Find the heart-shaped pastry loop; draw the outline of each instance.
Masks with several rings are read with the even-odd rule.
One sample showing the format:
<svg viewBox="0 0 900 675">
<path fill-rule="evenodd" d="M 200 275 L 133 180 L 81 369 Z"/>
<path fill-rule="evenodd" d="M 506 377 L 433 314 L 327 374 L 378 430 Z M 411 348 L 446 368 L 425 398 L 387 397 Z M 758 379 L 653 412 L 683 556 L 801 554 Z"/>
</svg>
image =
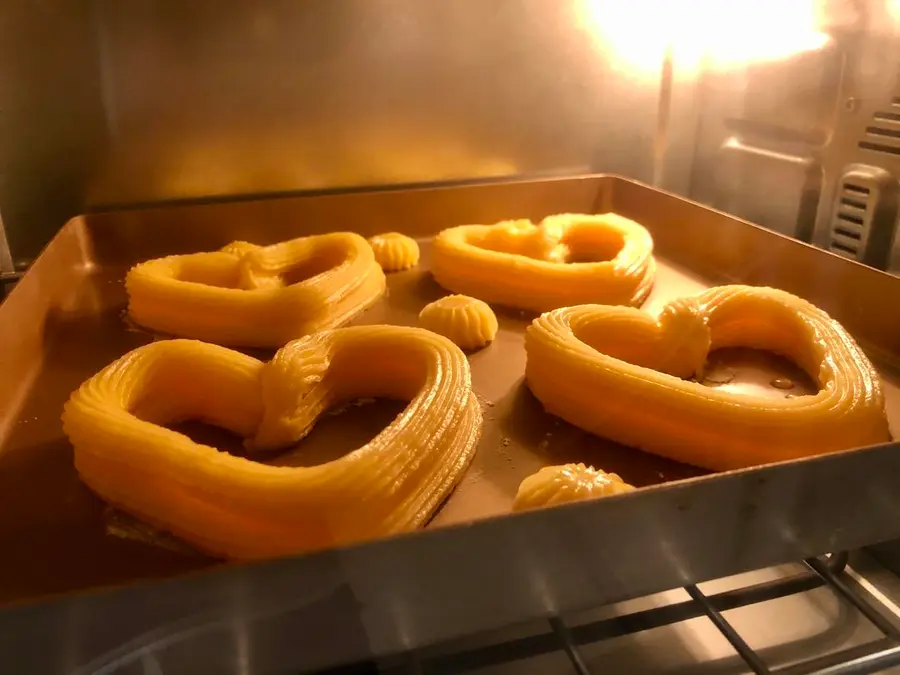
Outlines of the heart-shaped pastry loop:
<svg viewBox="0 0 900 675">
<path fill-rule="evenodd" d="M 63 414 L 64 430 L 74 446 L 76 468 L 86 484 L 107 501 L 214 554 L 237 558 L 256 558 L 295 553 L 389 535 L 422 526 L 458 482 L 474 454 L 481 428 L 481 409 L 471 389 L 469 366 L 464 354 L 447 339 L 416 327 L 373 326 L 328 330 L 285 345 L 268 364 L 226 348 L 190 340 L 161 341 L 133 350 L 83 384 L 71 397 Z M 359 396 L 409 399 L 409 406 L 373 440 L 341 458 L 313 467 L 274 467 L 227 454 L 161 425 L 194 418 L 228 429 L 246 438 L 250 449 L 285 447 L 303 438 L 327 407 Z"/>
<path fill-rule="evenodd" d="M 266 247 L 236 241 L 217 252 L 170 256 L 141 263 L 131 269 L 126 278 L 129 316 L 142 326 L 176 336 L 193 338 L 224 345 L 267 347 L 278 347 L 297 337 L 344 324 L 373 304 L 385 290 L 385 277 L 365 239 L 353 233 L 335 233 L 295 239 Z"/>
<path fill-rule="evenodd" d="M 473 296 L 488 302 L 534 311 L 543 311 L 576 304 L 599 303 L 614 305 L 641 305 L 651 289 L 655 272 L 651 235 L 639 224 L 612 213 L 598 215 L 564 214 L 546 217 L 538 226 L 527 220 L 504 221 L 493 225 L 464 225 L 442 231 L 434 241 L 432 273 L 440 285 L 457 293 Z"/>
<path fill-rule="evenodd" d="M 542 315 L 526 330 L 526 376 L 529 387 L 548 411 L 592 433 L 683 462 L 714 470 L 738 468 L 880 443 L 890 440 L 879 376 L 850 335 L 826 313 L 800 298 L 776 289 L 739 286 L 712 288 L 696 297 L 669 303 L 657 318 L 637 309 L 591 305 L 564 308 Z M 709 350 L 739 346 L 766 350 L 790 358 L 818 382 L 819 393 L 785 400 L 739 394 L 680 379 L 700 371 Z"/>
</svg>

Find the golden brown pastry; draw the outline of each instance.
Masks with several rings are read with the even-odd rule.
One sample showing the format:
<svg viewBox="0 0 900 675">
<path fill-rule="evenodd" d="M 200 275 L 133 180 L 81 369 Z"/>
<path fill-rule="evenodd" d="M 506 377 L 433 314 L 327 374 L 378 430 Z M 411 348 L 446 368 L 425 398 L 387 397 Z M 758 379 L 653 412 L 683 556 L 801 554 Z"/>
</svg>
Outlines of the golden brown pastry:
<svg viewBox="0 0 900 675">
<path fill-rule="evenodd" d="M 740 468 L 884 442 L 890 439 L 878 374 L 851 336 L 824 312 L 802 299 L 776 289 L 725 285 L 668 304 L 657 317 L 633 308 L 587 305 L 565 308 L 543 314 L 526 331 L 526 381 L 546 410 L 590 432 L 679 461 L 714 470 Z M 700 372 L 710 350 L 740 346 L 770 351 L 793 360 L 819 384 L 818 394 L 787 399 L 751 396 L 708 387 L 683 379 Z"/>
<path fill-rule="evenodd" d="M 442 231 L 434 241 L 432 273 L 440 285 L 457 293 L 473 296 L 490 303 L 540 312 L 561 307 L 586 303 L 599 303 L 617 305 L 640 305 L 651 290 L 655 272 L 652 237 L 641 225 L 615 214 L 609 213 L 600 215 L 564 214 L 546 217 L 538 226 L 527 220 L 504 221 L 493 225 L 464 225 Z"/>
<path fill-rule="evenodd" d="M 419 314 L 419 322 L 422 327 L 447 337 L 462 349 L 470 350 L 481 349 L 493 341 L 498 330 L 498 322 L 495 314 L 487 304 L 477 299 L 461 295 L 450 295 L 428 304 Z"/>
<path fill-rule="evenodd" d="M 471 388 L 469 365 L 463 353 L 447 339 L 423 329 L 391 326 L 370 326 L 328 330 L 287 344 L 268 364 L 230 349 L 191 340 L 158 341 L 130 352 L 84 383 L 70 398 L 63 415 L 64 430 L 74 446 L 76 468 L 83 481 L 106 501 L 215 555 L 245 559 L 284 555 L 384 536 L 421 527 L 459 481 L 474 453 L 481 429 L 482 413 Z M 270 466 L 227 454 L 162 425 L 195 418 L 243 436 L 250 451 L 288 447 L 304 438 L 324 411 L 342 401 L 371 396 L 410 400 L 407 409 L 369 443 L 334 461 L 311 467 Z"/>
<path fill-rule="evenodd" d="M 385 272 L 394 272 L 408 269 L 418 264 L 420 253 L 418 244 L 415 239 L 399 233 L 393 232 L 370 237 L 368 241 L 372 248 L 377 262 Z"/>
<path fill-rule="evenodd" d="M 582 463 L 544 467 L 524 480 L 519 486 L 513 507 L 513 511 L 518 511 L 607 496 L 633 491 L 634 487 L 626 483 L 616 474 L 595 469 Z"/>
<path fill-rule="evenodd" d="M 129 316 L 141 326 L 168 334 L 232 346 L 277 347 L 304 335 L 344 324 L 372 305 L 385 291 L 385 277 L 365 239 L 354 233 L 335 233 L 301 238 L 265 247 L 237 241 L 216 252 L 169 256 L 135 265 L 126 275 Z"/>
</svg>

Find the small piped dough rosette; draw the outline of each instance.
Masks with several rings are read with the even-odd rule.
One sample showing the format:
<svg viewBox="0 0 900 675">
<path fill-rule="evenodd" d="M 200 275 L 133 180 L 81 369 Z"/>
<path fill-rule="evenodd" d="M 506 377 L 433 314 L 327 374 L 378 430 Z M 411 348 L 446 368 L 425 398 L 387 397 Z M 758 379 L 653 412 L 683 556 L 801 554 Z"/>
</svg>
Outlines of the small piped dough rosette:
<svg viewBox="0 0 900 675">
<path fill-rule="evenodd" d="M 484 348 L 495 339 L 498 329 L 498 321 L 492 309 L 485 303 L 475 298 L 462 295 L 453 295 L 444 297 L 425 306 L 419 315 L 419 322 L 422 327 L 448 338 L 462 349 L 472 350 Z"/>
<path fill-rule="evenodd" d="M 385 272 L 393 272 L 405 270 L 413 267 L 418 264 L 420 253 L 419 246 L 415 239 L 399 233 L 392 232 L 374 236 L 368 239 L 374 253 L 375 259 Z"/>
<path fill-rule="evenodd" d="M 541 315 L 526 332 L 527 384 L 548 411 L 589 432 L 675 460 L 713 470 L 724 470 L 775 462 L 890 441 L 879 375 L 850 335 L 823 311 L 798 297 L 776 289 L 734 285 L 713 288 L 697 296 L 668 303 L 657 317 L 633 308 L 588 305 L 565 308 Z M 709 351 L 727 347 L 747 347 L 773 352 L 793 360 L 819 384 L 818 394 L 787 399 L 747 395 L 708 387 L 682 379 L 701 372 Z"/>
<path fill-rule="evenodd" d="M 385 291 L 385 276 L 366 240 L 357 234 L 345 232 L 299 238 L 266 247 L 236 241 L 215 252 L 175 255 L 148 261 L 134 266 L 126 276 L 129 315 L 140 326 L 175 336 L 193 338 L 227 346 L 278 347 L 298 337 L 344 324 L 372 305 Z"/>
<path fill-rule="evenodd" d="M 588 303 L 637 306 L 643 302 L 651 290 L 655 272 L 652 238 L 645 228 L 635 222 L 612 213 L 598 215 L 564 214 L 549 216 L 537 225 L 528 220 L 510 220 L 491 225 L 463 225 L 442 231 L 434 240 L 432 272 L 439 285 L 454 292 L 472 296 L 491 303 L 540 312 L 566 306 Z"/>
<path fill-rule="evenodd" d="M 230 349 L 191 340 L 165 340 L 132 350 L 83 384 L 70 398 L 63 413 L 64 430 L 74 446 L 75 466 L 82 480 L 105 501 L 218 556 L 249 559 L 291 554 L 385 536 L 422 527 L 458 482 L 474 454 L 481 429 L 482 413 L 472 390 L 468 363 L 462 352 L 447 339 L 416 327 L 369 326 L 328 330 L 287 344 L 268 364 Z M 249 451 L 287 447 L 303 439 L 326 409 L 343 401 L 370 396 L 410 400 L 407 409 L 369 443 L 338 459 L 313 467 L 270 466 L 228 454 L 162 426 L 179 420 L 198 419 L 244 437 Z"/>
<path fill-rule="evenodd" d="M 547 466 L 523 480 L 518 489 L 512 510 L 518 511 L 544 507 L 558 504 L 602 497 L 633 491 L 634 487 L 624 482 L 617 474 L 604 472 L 582 463 L 572 463 L 564 465 Z"/>
</svg>

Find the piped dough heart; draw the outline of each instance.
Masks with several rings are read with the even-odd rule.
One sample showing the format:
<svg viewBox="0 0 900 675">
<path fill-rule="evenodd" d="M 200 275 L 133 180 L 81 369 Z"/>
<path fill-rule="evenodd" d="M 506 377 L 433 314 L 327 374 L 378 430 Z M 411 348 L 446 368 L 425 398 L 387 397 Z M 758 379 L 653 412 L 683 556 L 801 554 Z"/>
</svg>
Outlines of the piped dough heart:
<svg viewBox="0 0 900 675">
<path fill-rule="evenodd" d="M 598 215 L 564 214 L 549 216 L 537 225 L 528 220 L 505 221 L 492 225 L 464 225 L 442 231 L 434 240 L 432 273 L 440 285 L 457 293 L 472 296 L 488 302 L 539 312 L 576 304 L 593 303 L 636 306 L 641 304 L 651 290 L 655 272 L 655 262 L 652 255 L 653 242 L 649 232 L 637 223 L 612 213 Z"/>
<path fill-rule="evenodd" d="M 369 244 L 359 235 L 346 232 L 304 237 L 265 247 L 237 241 L 215 252 L 170 256 L 141 263 L 131 269 L 126 276 L 129 315 L 139 325 L 172 335 L 232 346 L 279 347 L 293 339 L 344 324 L 373 304 L 385 291 L 385 278 Z"/>
<path fill-rule="evenodd" d="M 83 384 L 64 407 L 63 426 L 75 449 L 75 466 L 82 480 L 103 499 L 212 553 L 231 558 L 258 558 L 295 553 L 408 531 L 424 524 L 461 478 L 475 451 L 482 424 L 481 409 L 472 391 L 468 362 L 462 351 L 445 338 L 416 327 L 370 326 L 328 330 L 288 344 L 268 363 L 222 347 L 191 340 L 163 340 L 131 351 Z M 249 450 L 287 447 L 303 438 L 323 412 L 337 403 L 359 397 L 387 397 L 411 401 L 404 411 L 369 443 L 336 460 L 313 467 L 281 467 L 262 464 L 203 445 L 162 425 L 193 419 L 222 427 L 244 437 Z"/>
<path fill-rule="evenodd" d="M 869 360 L 843 327 L 814 305 L 781 290 L 736 285 L 713 288 L 695 297 L 671 301 L 657 317 L 633 308 L 587 305 L 563 308 L 542 315 L 530 325 L 526 332 L 527 384 L 548 411 L 594 434 L 682 462 L 714 470 L 734 469 L 890 441 L 879 377 Z M 816 395 L 779 399 L 734 393 L 683 379 L 700 372 L 710 350 L 727 347 L 746 347 L 769 351 L 791 359 L 817 382 L 820 390 Z"/>
</svg>

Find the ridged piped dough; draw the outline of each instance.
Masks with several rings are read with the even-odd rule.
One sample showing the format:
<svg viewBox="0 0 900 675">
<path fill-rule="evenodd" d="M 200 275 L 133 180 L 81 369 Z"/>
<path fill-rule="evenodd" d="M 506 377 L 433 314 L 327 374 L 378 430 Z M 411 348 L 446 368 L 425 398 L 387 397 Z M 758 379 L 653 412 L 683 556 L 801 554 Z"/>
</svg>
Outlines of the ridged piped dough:
<svg viewBox="0 0 900 675">
<path fill-rule="evenodd" d="M 244 242 L 234 242 L 215 252 L 171 256 L 148 261 L 134 266 L 126 276 L 129 315 L 139 325 L 171 335 L 192 338 L 230 346 L 279 347 L 298 337 L 345 324 L 373 304 L 385 291 L 385 277 L 368 243 L 360 235 L 345 232 L 299 238 L 270 246 L 263 247 Z"/>
<path fill-rule="evenodd" d="M 84 383 L 65 404 L 63 427 L 74 447 L 76 468 L 82 480 L 106 501 L 184 539 L 209 552 L 230 558 L 257 558 L 301 552 L 409 531 L 424 524 L 458 482 L 475 452 L 483 417 L 472 390 L 467 358 L 450 340 L 416 327 L 370 326 L 329 330 L 289 343 L 268 363 L 222 347 L 191 340 L 164 340 L 133 350 Z M 338 459 L 313 467 L 270 466 L 227 454 L 162 426 L 179 420 L 196 419 L 225 428 L 247 439 L 248 451 L 284 448 L 299 442 L 328 407 L 357 397 L 385 397 L 411 401 L 404 412 L 370 442 Z"/>
<path fill-rule="evenodd" d="M 525 510 L 619 494 L 632 491 L 634 487 L 624 482 L 617 474 L 604 472 L 582 463 L 572 463 L 564 465 L 547 466 L 523 480 L 518 489 L 513 507 L 515 511 Z"/>
<path fill-rule="evenodd" d="M 405 270 L 413 267 L 418 264 L 420 253 L 419 246 L 415 239 L 399 233 L 392 232 L 374 236 L 368 239 L 374 253 L 375 259 L 385 272 L 393 272 Z"/>
<path fill-rule="evenodd" d="M 467 350 L 471 350 L 483 348 L 493 341 L 498 330 L 498 321 L 492 309 L 485 303 L 477 299 L 461 295 L 452 295 L 444 297 L 425 306 L 419 315 L 419 322 L 422 327 L 449 338 L 458 346 Z"/>
<path fill-rule="evenodd" d="M 587 303 L 623 305 L 640 305 L 650 292 L 655 274 L 652 238 L 645 228 L 635 222 L 612 213 L 599 215 L 563 214 L 547 217 L 537 226 L 528 220 L 510 220 L 491 225 L 464 225 L 443 230 L 434 240 L 432 273 L 441 286 L 457 293 L 473 296 L 490 303 L 540 312 L 566 306 Z"/>
<path fill-rule="evenodd" d="M 549 412 L 595 434 L 689 464 L 715 470 L 745 467 L 885 442 L 890 439 L 879 375 L 847 331 L 818 307 L 781 290 L 736 285 L 713 288 L 697 296 L 670 302 L 657 317 L 633 308 L 587 305 L 564 308 L 543 314 L 528 327 L 526 335 L 526 377 L 528 386 Z M 814 395 L 785 399 L 741 394 L 712 388 L 684 379 L 701 372 L 709 350 L 738 346 L 770 351 L 793 360 L 817 382 L 821 391 Z"/>
</svg>

